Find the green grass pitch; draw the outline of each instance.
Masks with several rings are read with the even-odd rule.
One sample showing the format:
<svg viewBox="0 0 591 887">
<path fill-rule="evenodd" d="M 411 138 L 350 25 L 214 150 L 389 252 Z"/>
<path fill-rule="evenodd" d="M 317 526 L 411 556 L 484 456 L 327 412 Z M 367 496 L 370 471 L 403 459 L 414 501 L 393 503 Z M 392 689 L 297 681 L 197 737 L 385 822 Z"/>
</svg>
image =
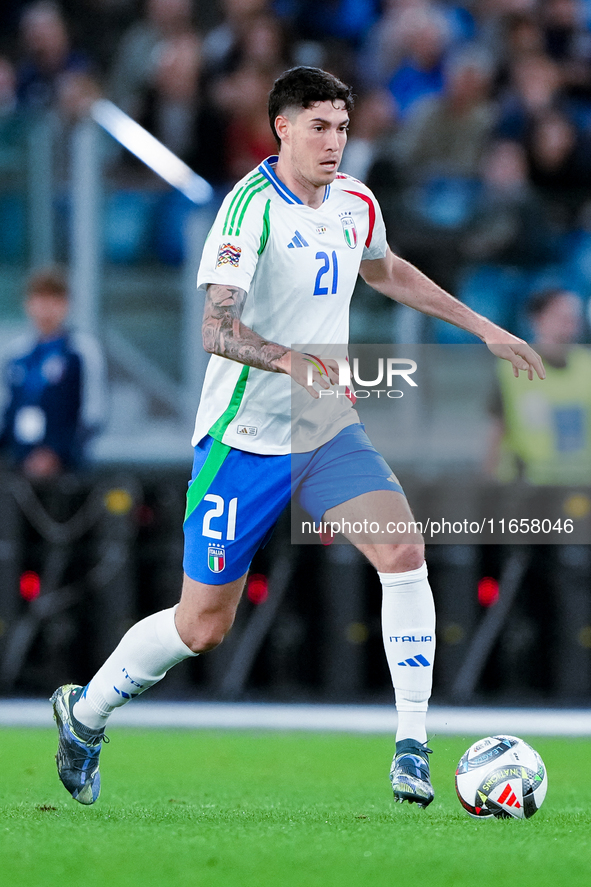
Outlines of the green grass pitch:
<svg viewBox="0 0 591 887">
<path fill-rule="evenodd" d="M 529 739 L 544 758 L 549 774 L 549 791 L 543 808 L 530 821 L 474 821 L 465 814 L 454 795 L 454 771 L 460 756 L 476 737 L 434 737 L 431 764 L 436 797 L 428 811 L 393 803 L 387 778 L 394 743 L 389 737 L 302 733 L 136 730 L 113 727 L 102 757 L 103 794 L 97 804 L 87 809 L 72 801 L 58 782 L 54 761 L 56 733 L 40 729 L 0 729 L 0 880 L 4 887 L 192 887 L 387 887 L 482 887 L 556 887 L 591 884 L 591 743 L 587 740 Z"/>
</svg>

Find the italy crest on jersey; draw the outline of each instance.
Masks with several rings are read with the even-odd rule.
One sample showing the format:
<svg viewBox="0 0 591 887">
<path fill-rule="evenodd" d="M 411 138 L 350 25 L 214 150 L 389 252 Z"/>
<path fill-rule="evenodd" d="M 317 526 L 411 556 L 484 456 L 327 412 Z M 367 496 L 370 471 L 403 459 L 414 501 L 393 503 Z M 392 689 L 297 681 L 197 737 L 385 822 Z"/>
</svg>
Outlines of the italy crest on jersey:
<svg viewBox="0 0 591 887">
<path fill-rule="evenodd" d="M 219 573 L 223 571 L 225 567 L 225 550 L 223 546 L 212 546 L 214 545 L 208 547 L 208 566 L 211 571 L 215 573 Z"/>
<path fill-rule="evenodd" d="M 354 218 L 350 215 L 343 215 L 341 219 L 345 241 L 350 249 L 355 249 L 357 245 L 358 239 L 357 231 Z"/>
</svg>

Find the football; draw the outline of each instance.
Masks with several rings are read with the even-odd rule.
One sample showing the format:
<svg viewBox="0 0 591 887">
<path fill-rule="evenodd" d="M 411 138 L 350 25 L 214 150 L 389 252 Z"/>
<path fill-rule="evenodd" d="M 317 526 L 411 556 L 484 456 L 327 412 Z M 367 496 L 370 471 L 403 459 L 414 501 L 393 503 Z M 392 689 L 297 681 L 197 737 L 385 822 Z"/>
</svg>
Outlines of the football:
<svg viewBox="0 0 591 887">
<path fill-rule="evenodd" d="M 455 779 L 456 791 L 460 802 L 469 815 L 477 819 L 496 818 L 510 818 L 527 819 L 534 815 L 541 806 L 545 797 L 548 783 L 546 769 L 540 756 L 531 746 L 517 737 L 506 735 L 498 735 L 479 740 L 468 749 L 458 763 Z"/>
</svg>

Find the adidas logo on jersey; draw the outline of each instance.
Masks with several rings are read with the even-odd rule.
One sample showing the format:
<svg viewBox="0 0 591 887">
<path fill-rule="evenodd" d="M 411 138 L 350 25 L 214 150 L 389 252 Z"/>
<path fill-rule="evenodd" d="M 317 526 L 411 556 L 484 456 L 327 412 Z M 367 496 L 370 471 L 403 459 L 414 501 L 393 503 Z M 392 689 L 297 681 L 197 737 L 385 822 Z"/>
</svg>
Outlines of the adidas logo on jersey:
<svg viewBox="0 0 591 887">
<path fill-rule="evenodd" d="M 296 230 L 294 236 L 288 245 L 288 248 L 297 248 L 308 247 L 309 245 L 300 232 Z"/>
</svg>

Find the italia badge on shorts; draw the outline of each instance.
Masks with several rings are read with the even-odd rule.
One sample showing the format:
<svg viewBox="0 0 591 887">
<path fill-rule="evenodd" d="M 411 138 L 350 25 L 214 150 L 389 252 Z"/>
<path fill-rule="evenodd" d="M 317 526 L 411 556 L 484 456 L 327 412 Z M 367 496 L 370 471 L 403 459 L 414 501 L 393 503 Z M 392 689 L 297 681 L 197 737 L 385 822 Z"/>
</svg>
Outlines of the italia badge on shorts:
<svg viewBox="0 0 591 887">
<path fill-rule="evenodd" d="M 225 558 L 225 551 L 224 546 L 210 545 L 208 548 L 208 566 L 211 571 L 215 573 L 219 573 L 223 571 L 226 563 Z"/>
<path fill-rule="evenodd" d="M 358 240 L 358 236 L 354 218 L 350 214 L 341 215 L 341 223 L 343 228 L 344 238 L 349 248 L 354 249 L 356 248 Z"/>
</svg>

